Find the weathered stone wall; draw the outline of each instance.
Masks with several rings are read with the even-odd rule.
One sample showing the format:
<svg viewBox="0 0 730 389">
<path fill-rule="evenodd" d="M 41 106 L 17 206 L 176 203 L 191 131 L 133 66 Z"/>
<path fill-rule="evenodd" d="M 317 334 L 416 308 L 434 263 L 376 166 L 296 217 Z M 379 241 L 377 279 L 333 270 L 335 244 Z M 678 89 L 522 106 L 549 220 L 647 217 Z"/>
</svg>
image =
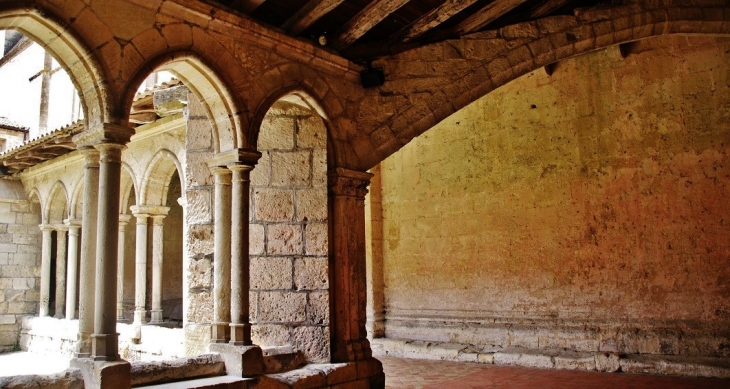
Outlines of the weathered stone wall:
<svg viewBox="0 0 730 389">
<path fill-rule="evenodd" d="M 730 275 L 728 243 L 730 212 L 726 204 L 730 191 L 730 40 L 717 38 L 661 37 L 631 44 L 624 60 L 617 46 L 558 63 L 552 76 L 540 69 L 508 84 L 453 115 L 382 163 L 382 224 L 386 317 L 386 336 L 489 345 L 636 353 L 729 356 L 730 352 Z"/>
<path fill-rule="evenodd" d="M 329 335 L 327 191 L 326 132 L 322 119 L 312 112 L 288 103 L 280 102 L 269 110 L 262 126 L 258 141 L 258 149 L 263 155 L 251 175 L 251 222 L 250 227 L 251 247 L 251 306 L 254 342 L 263 346 L 291 344 L 304 353 L 309 361 L 329 361 Z"/>
<path fill-rule="evenodd" d="M 41 221 L 39 204 L 25 200 L 9 199 L 0 199 L 0 352 L 10 351 L 18 347 L 20 327 L 23 316 L 37 314 L 39 301 L 40 275 L 40 231 L 38 227 Z"/>
<path fill-rule="evenodd" d="M 183 299 L 186 347 L 187 354 L 191 355 L 205 353 L 210 339 L 210 324 L 213 319 L 213 302 L 212 298 L 213 276 L 212 262 L 214 249 L 213 198 L 214 191 L 212 175 L 205 162 L 215 155 L 212 134 L 212 127 L 203 107 L 193 93 L 189 93 L 189 99 L 185 114 L 187 120 L 184 169 L 185 212 L 183 229 L 184 241 Z"/>
</svg>

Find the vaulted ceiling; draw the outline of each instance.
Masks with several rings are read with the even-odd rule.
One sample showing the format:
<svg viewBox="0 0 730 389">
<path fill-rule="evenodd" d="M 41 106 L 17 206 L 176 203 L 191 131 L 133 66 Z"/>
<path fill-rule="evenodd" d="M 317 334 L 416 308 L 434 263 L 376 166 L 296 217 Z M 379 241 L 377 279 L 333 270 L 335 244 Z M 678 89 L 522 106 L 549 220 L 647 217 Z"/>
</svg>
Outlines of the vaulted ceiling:
<svg viewBox="0 0 730 389">
<path fill-rule="evenodd" d="M 591 6 L 601 3 L 612 4 L 623 3 L 629 0 L 420 0 L 211 0 L 215 5 L 247 15 L 254 19 L 281 30 L 289 35 L 305 39 L 338 52 L 342 56 L 357 62 L 405 50 L 432 42 L 458 37 L 480 31 L 496 29 L 509 25 L 555 15 L 573 14 L 575 8 Z"/>
</svg>

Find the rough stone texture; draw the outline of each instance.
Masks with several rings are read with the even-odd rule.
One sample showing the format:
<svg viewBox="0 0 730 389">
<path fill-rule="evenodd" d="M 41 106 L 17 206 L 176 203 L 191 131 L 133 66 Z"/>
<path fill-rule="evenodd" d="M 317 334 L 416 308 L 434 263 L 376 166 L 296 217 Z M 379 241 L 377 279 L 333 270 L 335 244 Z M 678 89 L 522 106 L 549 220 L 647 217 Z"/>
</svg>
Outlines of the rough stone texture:
<svg viewBox="0 0 730 389">
<path fill-rule="evenodd" d="M 8 389 L 28 389 L 42 387 L 52 389 L 84 389 L 84 380 L 80 369 L 69 369 L 64 372 L 56 374 L 40 376 L 30 375 L 7 377 L 0 377 L 0 387 Z"/>
<path fill-rule="evenodd" d="M 533 348 L 560 347 L 577 351 L 727 357 L 730 322 L 728 252 L 724 237 L 728 235 L 726 202 L 730 172 L 728 156 L 730 102 L 728 88 L 729 41 L 724 38 L 666 37 L 638 41 L 624 60 L 616 47 L 560 62 L 552 76 L 539 69 L 499 89 L 441 123 L 382 163 L 382 245 L 388 337 Z M 600 370 L 613 370 L 616 363 L 602 360 Z"/>
<path fill-rule="evenodd" d="M 251 189 L 252 205 L 250 235 L 253 339 L 255 343 L 264 346 L 292 346 L 304 353 L 308 361 L 329 361 L 329 335 L 322 332 L 329 324 L 329 308 L 327 266 L 328 243 L 327 214 L 327 189 L 314 174 L 326 175 L 326 159 L 315 157 L 321 154 L 326 156 L 326 130 L 321 118 L 308 110 L 293 104 L 281 101 L 275 104 L 266 114 L 257 143 L 263 156 L 252 174 Z M 314 349 L 304 341 L 319 343 Z"/>
<path fill-rule="evenodd" d="M 23 316 L 36 314 L 38 310 L 40 283 L 40 253 L 36 248 L 40 247 L 40 232 L 38 225 L 41 220 L 39 203 L 9 199 L 0 199 L 0 242 L 9 242 L 0 244 L 0 352 L 4 352 L 19 349 L 21 326 Z"/>
<path fill-rule="evenodd" d="M 226 374 L 225 366 L 219 355 L 212 354 L 206 355 L 199 355 L 195 357 L 153 362 L 131 362 L 131 369 L 132 376 L 131 383 L 133 386 L 137 386 L 155 384 L 178 381 L 195 378 L 217 376 Z"/>
</svg>

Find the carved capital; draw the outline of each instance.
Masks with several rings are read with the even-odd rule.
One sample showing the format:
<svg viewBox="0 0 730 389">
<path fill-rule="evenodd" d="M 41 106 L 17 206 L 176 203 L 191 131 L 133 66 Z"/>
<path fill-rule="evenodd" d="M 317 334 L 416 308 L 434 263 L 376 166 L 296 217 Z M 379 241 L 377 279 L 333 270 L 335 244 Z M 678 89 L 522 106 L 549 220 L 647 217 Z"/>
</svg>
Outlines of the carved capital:
<svg viewBox="0 0 730 389">
<path fill-rule="evenodd" d="M 260 152 L 253 150 L 239 149 L 235 149 L 224 152 L 218 154 L 208 160 L 207 163 L 211 170 L 216 167 L 226 167 L 232 165 L 250 166 L 252 169 L 256 164 L 261 156 Z"/>
<path fill-rule="evenodd" d="M 127 126 L 108 123 L 104 123 L 104 124 L 95 128 L 88 129 L 76 135 L 72 138 L 73 142 L 80 148 L 98 145 L 105 143 L 111 143 L 123 145 L 129 142 L 130 138 L 134 133 L 134 129 Z"/>
<path fill-rule="evenodd" d="M 330 190 L 334 195 L 339 196 L 354 197 L 363 200 L 368 192 L 367 188 L 373 175 L 370 173 L 351 170 L 343 168 L 336 168 L 334 172 L 329 173 L 328 178 L 328 185 Z"/>
<path fill-rule="evenodd" d="M 98 168 L 99 164 L 100 154 L 98 150 L 92 146 L 79 146 L 78 150 L 84 157 L 86 163 L 86 167 L 93 168 Z"/>
</svg>

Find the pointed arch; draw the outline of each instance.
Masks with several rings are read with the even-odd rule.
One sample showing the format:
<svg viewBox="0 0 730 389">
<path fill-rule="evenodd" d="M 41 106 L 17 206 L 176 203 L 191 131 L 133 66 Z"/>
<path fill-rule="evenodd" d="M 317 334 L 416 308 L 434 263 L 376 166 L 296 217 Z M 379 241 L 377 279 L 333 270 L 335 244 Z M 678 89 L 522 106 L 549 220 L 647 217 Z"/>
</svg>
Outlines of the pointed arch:
<svg viewBox="0 0 730 389">
<path fill-rule="evenodd" d="M 59 22 L 59 18 L 50 11 L 35 5 L 31 7 L 19 5 L 16 1 L 8 4 L 0 4 L 0 29 L 17 30 L 40 45 L 55 58 L 60 65 L 68 74 L 79 94 L 87 128 L 96 128 L 106 122 L 110 122 L 110 106 L 111 96 L 107 88 L 108 82 L 94 54 L 69 26 Z"/>
<path fill-rule="evenodd" d="M 69 200 L 70 205 L 69 212 L 69 218 L 74 219 L 80 219 L 82 215 L 83 193 L 83 175 L 79 180 L 74 186 L 73 191 Z"/>
<path fill-rule="evenodd" d="M 176 155 L 167 149 L 162 149 L 152 158 L 142 179 L 140 186 L 140 197 L 138 197 L 138 204 L 153 205 L 164 205 L 166 201 L 170 181 L 177 170 L 182 188 L 184 181 L 181 166 Z"/>
<path fill-rule="evenodd" d="M 120 214 L 125 214 L 130 210 L 125 207 L 129 201 L 131 194 L 134 193 L 135 199 L 139 198 L 138 184 L 133 170 L 129 164 L 123 161 L 122 165 L 122 169 L 120 189 Z"/>
<path fill-rule="evenodd" d="M 69 214 L 68 209 L 69 211 L 68 193 L 65 186 L 61 181 L 57 181 L 53 186 L 49 194 L 48 202 L 47 202 L 46 207 L 43 213 L 45 223 L 54 224 L 62 224 Z"/>
</svg>

